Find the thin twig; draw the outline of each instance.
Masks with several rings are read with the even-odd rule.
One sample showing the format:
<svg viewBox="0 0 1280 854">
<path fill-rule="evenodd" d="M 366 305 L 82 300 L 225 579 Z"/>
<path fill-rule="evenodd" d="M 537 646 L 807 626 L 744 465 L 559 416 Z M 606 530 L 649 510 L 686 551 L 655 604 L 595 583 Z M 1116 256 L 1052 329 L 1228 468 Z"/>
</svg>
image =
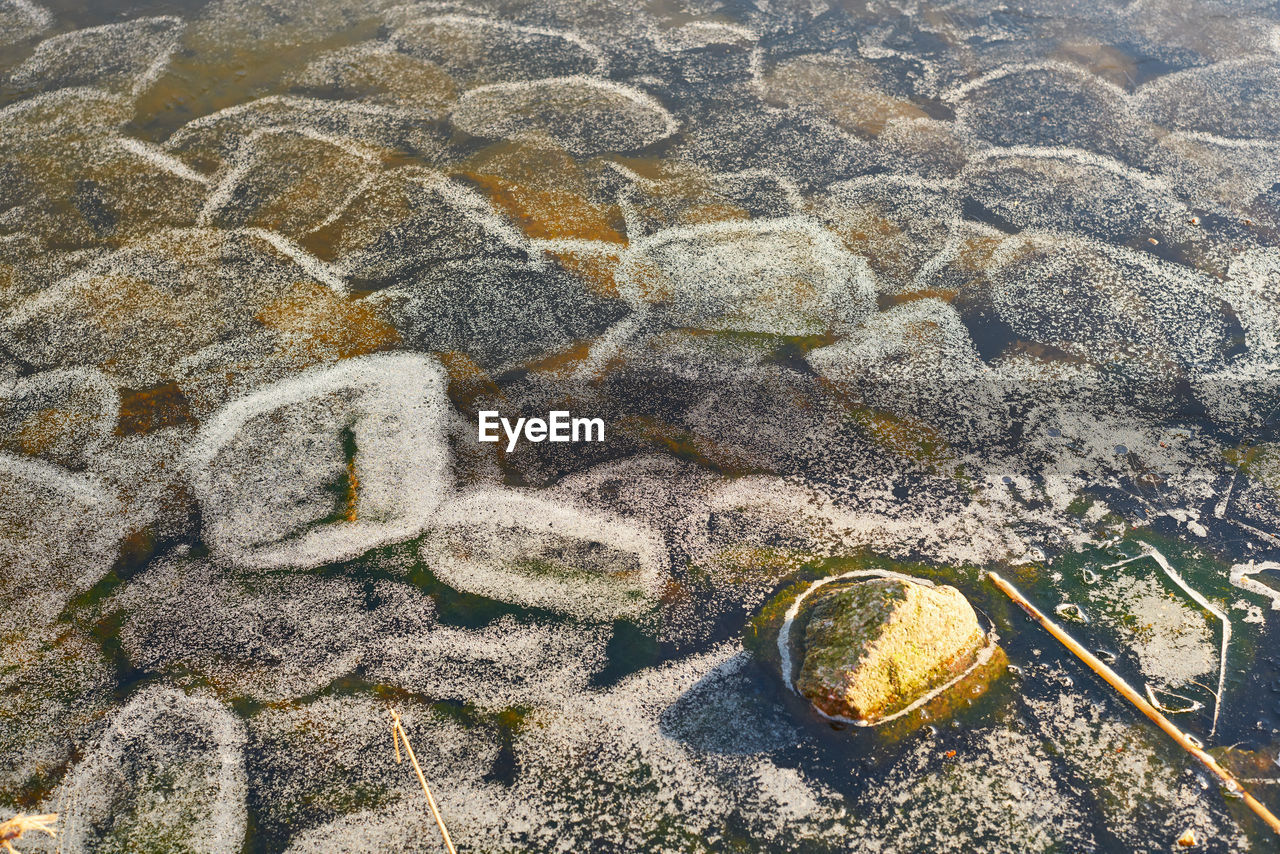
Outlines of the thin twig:
<svg viewBox="0 0 1280 854">
<path fill-rule="evenodd" d="M 436 823 L 448 854 L 456 854 L 456 849 L 452 841 L 424 775 L 401 722 L 399 714 L 391 709 L 393 741 L 397 763 L 402 762 L 399 749 L 400 742 L 403 741 L 404 747 L 426 798 L 431 813 Z"/>
<path fill-rule="evenodd" d="M 1169 735 L 1184 749 L 1221 780 L 1229 792 L 1239 795 L 1248 807 L 1266 823 L 1275 833 L 1280 834 L 1280 820 L 1264 805 L 1247 792 L 1236 779 L 1207 753 L 1199 742 L 1183 732 L 1109 667 L 1080 644 L 1058 625 L 1035 607 L 1012 585 L 994 572 L 988 572 L 989 577 L 995 585 L 1054 637 Z"/>
<path fill-rule="evenodd" d="M 58 814 L 30 815 L 18 814 L 0 824 L 0 850 L 6 854 L 20 854 L 12 844 L 22 839 L 26 832 L 42 832 L 52 837 L 57 836 L 54 826 L 58 819 Z"/>
</svg>

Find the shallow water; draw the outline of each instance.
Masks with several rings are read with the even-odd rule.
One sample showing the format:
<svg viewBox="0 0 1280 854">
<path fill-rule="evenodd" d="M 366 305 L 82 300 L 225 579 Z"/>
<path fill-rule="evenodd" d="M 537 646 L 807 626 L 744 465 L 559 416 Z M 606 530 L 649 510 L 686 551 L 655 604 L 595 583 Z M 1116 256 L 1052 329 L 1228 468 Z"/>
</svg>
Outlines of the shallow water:
<svg viewBox="0 0 1280 854">
<path fill-rule="evenodd" d="M 1273 850 L 1270 831 L 984 580 L 996 568 L 1199 739 L 1263 801 L 1280 809 L 1280 666 L 1271 645 L 1280 594 L 1280 17 L 1268 2 L 993 5 L 979 2 L 330 3 L 287 0 L 77 4 L 0 0 L 0 505 L 6 556 L 0 580 L 0 808 L 62 814 L 61 841 L 23 840 L 24 850 L 436 851 L 439 845 L 411 773 L 393 762 L 386 709 L 399 709 L 462 851 L 1167 851 L 1190 828 L 1206 851 Z M 892 568 L 958 587 L 993 626 L 1012 666 L 979 695 L 951 697 L 897 726 L 841 729 L 819 719 L 741 646 L 772 594 L 861 567 Z M 477 443 L 481 410 L 514 417 L 564 410 L 605 422 L 603 443 Z"/>
</svg>

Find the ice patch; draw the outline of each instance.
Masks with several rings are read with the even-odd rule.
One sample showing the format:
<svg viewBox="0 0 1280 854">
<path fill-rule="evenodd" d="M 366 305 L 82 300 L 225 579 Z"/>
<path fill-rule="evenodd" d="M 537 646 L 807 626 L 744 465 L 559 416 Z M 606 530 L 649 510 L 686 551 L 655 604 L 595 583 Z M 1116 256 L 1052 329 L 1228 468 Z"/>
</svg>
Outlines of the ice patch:
<svg viewBox="0 0 1280 854">
<path fill-rule="evenodd" d="M 929 261 L 946 247 L 961 213 L 954 182 L 931 180 L 909 175 L 874 175 L 838 182 L 828 187 L 827 192 L 813 203 L 814 212 L 842 239 L 850 250 L 865 255 L 877 277 L 881 291 L 891 293 L 906 291 Z"/>
<path fill-rule="evenodd" d="M 1233 565 L 1230 570 L 1230 580 L 1233 585 L 1248 591 L 1271 599 L 1271 610 L 1280 610 L 1280 589 L 1263 583 L 1249 577 L 1258 573 L 1271 570 L 1280 570 L 1280 562 L 1270 561 L 1257 562 L 1251 561 L 1245 563 Z"/>
<path fill-rule="evenodd" d="M 1003 412 L 1004 396 L 1003 385 L 979 356 L 957 311 L 938 299 L 919 299 L 895 307 L 873 316 L 846 338 L 833 345 L 811 351 L 806 360 L 823 376 L 852 394 L 853 398 L 873 408 L 922 421 L 942 428 L 950 435 L 985 429 L 985 420 L 998 418 Z"/>
</svg>

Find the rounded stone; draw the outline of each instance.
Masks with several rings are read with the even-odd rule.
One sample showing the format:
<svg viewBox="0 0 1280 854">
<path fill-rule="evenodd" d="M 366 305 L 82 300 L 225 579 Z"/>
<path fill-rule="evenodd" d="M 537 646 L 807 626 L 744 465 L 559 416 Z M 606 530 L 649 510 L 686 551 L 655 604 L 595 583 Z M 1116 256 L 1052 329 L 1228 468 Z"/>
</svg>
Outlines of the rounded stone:
<svg viewBox="0 0 1280 854">
<path fill-rule="evenodd" d="M 960 592 L 951 586 L 931 587 L 902 578 L 871 578 L 849 585 L 818 590 L 804 605 L 803 656 L 794 674 L 796 690 L 826 716 L 874 724 L 893 716 L 956 679 L 978 663 L 988 641 L 972 607 Z"/>
</svg>

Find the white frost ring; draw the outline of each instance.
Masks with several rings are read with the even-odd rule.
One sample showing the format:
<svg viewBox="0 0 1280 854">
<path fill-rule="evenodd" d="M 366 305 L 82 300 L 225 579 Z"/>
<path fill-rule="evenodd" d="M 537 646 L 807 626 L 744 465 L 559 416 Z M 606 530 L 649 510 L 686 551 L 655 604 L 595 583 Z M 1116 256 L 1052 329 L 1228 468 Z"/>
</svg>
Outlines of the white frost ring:
<svg viewBox="0 0 1280 854">
<path fill-rule="evenodd" d="M 936 587 L 933 582 L 890 570 L 872 569 L 868 570 L 857 570 L 817 580 L 798 596 L 785 613 L 784 621 L 779 631 L 777 642 L 781 663 L 781 671 L 784 683 L 788 689 L 797 694 L 792 677 L 793 667 L 790 649 L 791 628 L 803 601 L 819 588 L 830 583 L 860 577 L 879 577 L 894 578 L 927 587 Z M 851 719 L 841 716 L 827 714 L 815 706 L 815 711 L 828 720 L 862 727 L 875 726 L 892 721 L 916 710 L 959 683 L 992 659 L 999 638 L 991 621 L 986 635 L 987 643 L 979 652 L 973 664 L 962 673 L 893 714 L 873 722 Z"/>
</svg>

